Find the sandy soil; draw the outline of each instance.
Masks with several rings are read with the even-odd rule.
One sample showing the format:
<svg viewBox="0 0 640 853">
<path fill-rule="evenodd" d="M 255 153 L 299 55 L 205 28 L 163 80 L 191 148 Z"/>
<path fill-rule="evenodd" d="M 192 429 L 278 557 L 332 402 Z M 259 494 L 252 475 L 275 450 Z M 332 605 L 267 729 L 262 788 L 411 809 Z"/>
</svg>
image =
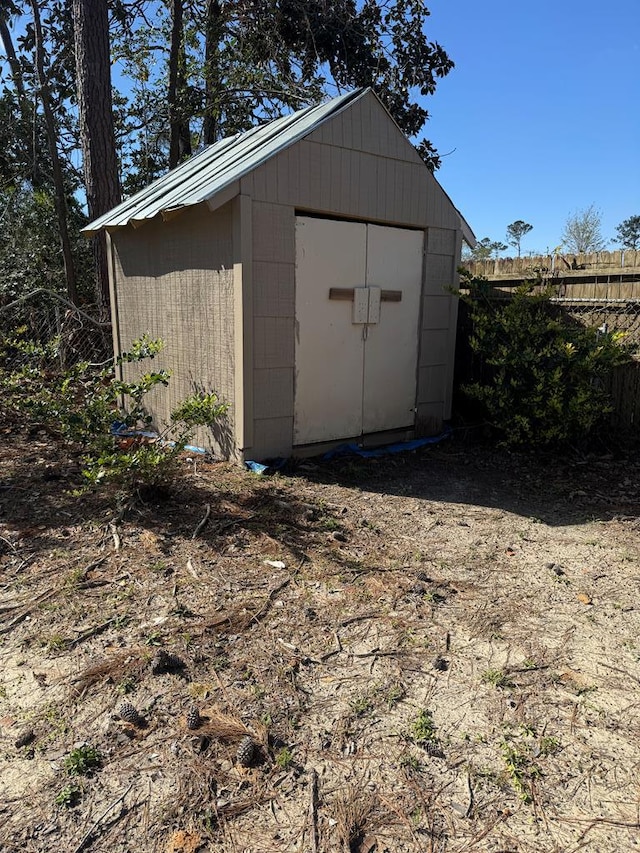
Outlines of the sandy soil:
<svg viewBox="0 0 640 853">
<path fill-rule="evenodd" d="M 7 431 L 0 454 L 0 735 L 2 739 L 0 851 L 186 852 L 350 851 L 354 853 L 509 851 L 617 853 L 640 849 L 639 716 L 640 465 L 632 458 L 526 458 L 454 442 L 383 461 L 342 460 L 301 466 L 285 474 L 261 478 L 225 464 L 186 458 L 171 494 L 150 496 L 119 513 L 110 495 L 76 497 L 78 457 L 41 434 L 27 438 Z M 139 713 L 134 723 L 119 716 L 125 700 Z M 249 737 L 253 756 L 242 764 L 237 749 Z M 177 656 L 156 673 L 159 648 Z M 195 705 L 200 723 L 188 729 L 186 714 Z"/>
</svg>

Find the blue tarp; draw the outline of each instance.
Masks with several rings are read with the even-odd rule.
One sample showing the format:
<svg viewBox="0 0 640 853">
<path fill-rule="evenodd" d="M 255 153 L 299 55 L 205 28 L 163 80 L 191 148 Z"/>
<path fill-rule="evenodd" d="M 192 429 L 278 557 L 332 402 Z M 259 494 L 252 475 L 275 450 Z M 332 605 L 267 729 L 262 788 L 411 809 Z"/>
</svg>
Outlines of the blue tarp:
<svg viewBox="0 0 640 853">
<path fill-rule="evenodd" d="M 405 441 L 370 449 L 364 448 L 354 443 L 341 445 L 329 451 L 322 456 L 322 460 L 329 460 L 341 456 L 356 455 L 365 458 L 377 458 L 399 453 L 415 450 L 421 447 L 438 443 L 453 435 L 451 428 L 447 427 L 442 433 L 436 436 Z"/>
<path fill-rule="evenodd" d="M 378 458 L 394 454 L 416 450 L 424 446 L 436 444 L 448 438 L 453 434 L 453 430 L 447 426 L 443 432 L 436 436 L 411 440 L 369 449 L 362 447 L 355 443 L 343 444 L 327 452 L 321 457 L 322 461 L 329 461 L 336 458 L 353 455 L 365 458 Z M 278 470 L 285 466 L 288 460 L 283 458 L 279 458 L 267 464 L 246 460 L 245 465 L 250 471 L 262 475 Z"/>
<path fill-rule="evenodd" d="M 135 437 L 135 436 L 158 440 L 159 436 L 157 432 L 153 431 L 137 430 L 132 429 L 122 422 L 116 421 L 112 423 L 110 430 L 111 434 L 120 437 Z M 185 445 L 184 450 L 205 455 L 209 452 L 203 448 L 192 445 Z M 162 444 L 169 446 L 173 446 L 174 442 L 162 440 Z"/>
</svg>

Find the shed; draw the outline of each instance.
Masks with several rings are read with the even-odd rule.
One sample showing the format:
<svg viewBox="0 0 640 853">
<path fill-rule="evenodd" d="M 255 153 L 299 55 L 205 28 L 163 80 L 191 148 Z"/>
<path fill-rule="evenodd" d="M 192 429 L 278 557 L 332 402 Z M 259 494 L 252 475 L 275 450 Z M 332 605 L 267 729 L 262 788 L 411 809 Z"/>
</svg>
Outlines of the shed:
<svg viewBox="0 0 640 853">
<path fill-rule="evenodd" d="M 218 455 L 239 460 L 313 454 L 345 439 L 375 444 L 437 433 L 450 415 L 457 305 L 449 290 L 455 284 L 466 222 L 372 90 L 363 88 L 223 140 L 202 151 L 86 227 L 85 233 L 107 232 L 115 352 L 120 353 L 145 332 L 166 342 L 159 364 L 173 371 L 170 387 L 152 398 L 149 409 L 156 422 L 164 422 L 177 403 L 195 390 L 215 390 L 230 406 L 226 422 L 199 433 L 196 441 Z"/>
</svg>

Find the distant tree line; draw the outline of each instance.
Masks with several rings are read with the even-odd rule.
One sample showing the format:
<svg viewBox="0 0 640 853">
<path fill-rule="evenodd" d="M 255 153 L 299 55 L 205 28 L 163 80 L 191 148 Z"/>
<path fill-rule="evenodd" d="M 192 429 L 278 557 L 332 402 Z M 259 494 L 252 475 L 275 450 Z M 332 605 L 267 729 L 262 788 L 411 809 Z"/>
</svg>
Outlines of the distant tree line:
<svg viewBox="0 0 640 853">
<path fill-rule="evenodd" d="M 71 298 L 97 301 L 107 310 L 108 295 L 104 241 L 95 239 L 91 250 L 78 233 L 85 221 L 84 199 L 92 220 L 204 146 L 289 111 L 319 102 L 340 91 L 372 85 L 406 136 L 418 139 L 429 116 L 423 101 L 454 65 L 444 49 L 425 32 L 430 11 L 418 0 L 227 0 L 1 0 L 0 11 L 0 153 L 0 303 L 31 288 L 45 285 L 68 293 Z M 426 138 L 415 147 L 431 170 L 439 166 L 439 154 Z"/>
<path fill-rule="evenodd" d="M 572 213 L 567 217 L 561 234 L 559 246 L 554 250 L 572 254 L 596 252 L 604 250 L 608 244 L 602 234 L 602 215 L 593 204 L 585 209 Z M 506 227 L 506 243 L 493 240 L 488 237 L 482 238 L 467 254 L 468 259 L 483 260 L 499 257 L 509 246 L 514 246 L 520 258 L 522 240 L 534 227 L 523 220 L 517 220 Z M 634 250 L 640 249 L 640 214 L 626 219 L 616 227 L 616 236 L 612 242 L 622 248 Z"/>
</svg>

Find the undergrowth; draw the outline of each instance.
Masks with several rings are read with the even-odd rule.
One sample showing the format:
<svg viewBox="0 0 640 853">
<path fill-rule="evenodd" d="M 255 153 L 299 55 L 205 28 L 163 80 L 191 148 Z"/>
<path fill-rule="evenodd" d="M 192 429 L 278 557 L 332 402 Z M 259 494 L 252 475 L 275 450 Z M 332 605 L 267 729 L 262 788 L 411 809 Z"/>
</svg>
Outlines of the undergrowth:
<svg viewBox="0 0 640 853">
<path fill-rule="evenodd" d="M 170 420 L 154 439 L 144 435 L 150 428 L 152 420 L 144 404 L 150 391 L 168 386 L 171 372 L 165 370 L 145 370 L 132 382 L 120 377 L 124 365 L 151 361 L 163 348 L 163 342 L 144 336 L 132 344 L 130 351 L 123 353 L 114 364 L 103 368 L 83 362 L 63 370 L 48 368 L 52 363 L 51 343 L 40 344 L 21 339 L 19 332 L 9 343 L 23 355 L 23 367 L 13 371 L 0 371 L 0 387 L 4 412 L 20 419 L 24 425 L 43 427 L 81 448 L 84 487 L 81 491 L 113 483 L 122 491 L 130 493 L 145 487 L 156 487 L 168 484 L 174 476 L 179 455 L 191 439 L 196 427 L 212 425 L 224 416 L 229 407 L 213 392 L 198 392 L 185 399 L 171 412 Z"/>
<path fill-rule="evenodd" d="M 631 348 L 623 343 L 624 333 L 586 327 L 563 317 L 558 306 L 553 303 L 550 289 L 542 289 L 539 282 L 527 282 L 509 295 L 497 290 L 483 277 L 475 278 L 467 271 L 461 268 L 461 298 L 467 307 L 471 324 L 469 343 L 472 354 L 471 376 L 461 389 L 468 400 L 475 402 L 483 418 L 504 445 L 548 447 L 580 443 L 597 437 L 606 427 L 611 401 L 606 388 L 606 381 L 615 367 L 630 360 Z"/>
</svg>

